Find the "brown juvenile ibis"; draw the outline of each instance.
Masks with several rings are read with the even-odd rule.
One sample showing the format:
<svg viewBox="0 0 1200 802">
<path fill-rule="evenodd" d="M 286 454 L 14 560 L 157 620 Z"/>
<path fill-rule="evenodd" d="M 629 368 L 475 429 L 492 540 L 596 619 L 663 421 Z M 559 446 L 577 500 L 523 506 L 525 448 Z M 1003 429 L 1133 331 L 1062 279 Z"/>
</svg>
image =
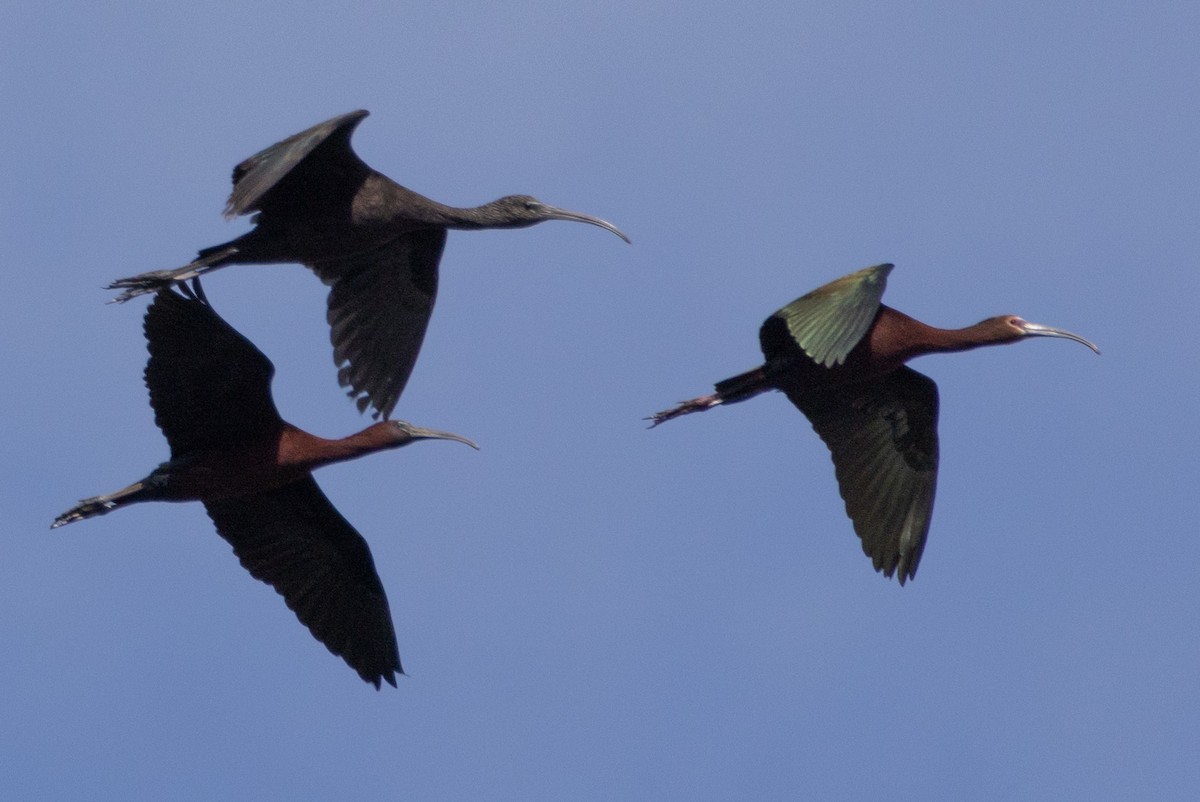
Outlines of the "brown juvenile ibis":
<svg viewBox="0 0 1200 802">
<path fill-rule="evenodd" d="M 962 329 L 936 329 L 880 303 L 892 264 L 883 264 L 850 273 L 801 297 L 770 316 L 760 330 L 760 343 L 767 362 L 758 368 L 715 384 L 716 393 L 687 401 L 651 417 L 652 427 L 678 416 L 744 400 L 771 389 L 781 390 L 808 419 L 831 453 L 840 490 L 849 518 L 876 570 L 890 578 L 896 572 L 902 585 L 915 575 L 931 522 L 938 466 L 938 394 L 935 382 L 903 364 L 916 356 L 1016 342 L 1031 335 L 1068 338 L 1099 352 L 1094 344 L 1075 334 L 1003 314 Z"/>
<path fill-rule="evenodd" d="M 144 328 L 150 355 L 144 375 L 155 417 L 170 446 L 170 458 L 138 482 L 113 493 L 84 500 L 54 520 L 53 528 L 142 501 L 202 501 L 219 534 L 231 544 L 242 565 L 255 577 L 273 586 L 312 634 L 334 654 L 342 657 L 363 679 L 379 688 L 382 679 L 395 686 L 395 673 L 402 671 L 387 599 L 366 541 L 326 498 L 311 475 L 312 469 L 425 439 L 451 439 L 475 447 L 471 441 L 455 434 L 417 427 L 402 421 L 383 421 L 341 440 L 325 440 L 282 421 L 271 396 L 272 362 L 214 312 L 196 279 L 191 288 L 181 283 L 182 295 L 168 288 L 160 291 L 145 315 Z"/>
<path fill-rule="evenodd" d="M 614 225 L 596 217 L 551 206 L 525 195 L 507 196 L 475 208 L 455 208 L 435 202 L 402 186 L 366 165 L 351 148 L 351 134 L 369 112 L 362 109 L 328 120 L 277 143 L 240 163 L 233 171 L 233 190 L 225 209 L 226 218 L 256 212 L 253 230 L 227 243 L 203 249 L 196 260 L 179 269 L 154 271 L 115 281 L 109 288 L 124 290 L 115 300 L 122 301 L 231 264 L 301 263 L 313 270 L 330 289 L 327 314 L 340 386 L 348 388 L 360 411 L 373 406 L 376 417 L 389 418 L 416 362 L 436 296 L 439 263 L 449 229 L 523 228 L 548 220 L 577 221 L 599 226 L 630 242 Z"/>
</svg>

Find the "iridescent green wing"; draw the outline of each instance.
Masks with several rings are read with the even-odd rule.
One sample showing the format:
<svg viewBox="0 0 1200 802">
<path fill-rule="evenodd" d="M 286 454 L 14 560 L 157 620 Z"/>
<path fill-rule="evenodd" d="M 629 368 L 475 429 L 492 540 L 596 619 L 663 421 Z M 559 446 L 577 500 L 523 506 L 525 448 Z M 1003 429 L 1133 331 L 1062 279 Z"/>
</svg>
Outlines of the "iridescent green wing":
<svg viewBox="0 0 1200 802">
<path fill-rule="evenodd" d="M 791 340 L 815 362 L 826 367 L 841 364 L 866 333 L 877 313 L 886 287 L 886 277 L 894 265 L 881 264 L 851 273 L 814 290 L 777 311 L 764 325 L 760 333 L 761 344 L 768 360 L 778 355 L 778 321 L 783 323 Z"/>
</svg>

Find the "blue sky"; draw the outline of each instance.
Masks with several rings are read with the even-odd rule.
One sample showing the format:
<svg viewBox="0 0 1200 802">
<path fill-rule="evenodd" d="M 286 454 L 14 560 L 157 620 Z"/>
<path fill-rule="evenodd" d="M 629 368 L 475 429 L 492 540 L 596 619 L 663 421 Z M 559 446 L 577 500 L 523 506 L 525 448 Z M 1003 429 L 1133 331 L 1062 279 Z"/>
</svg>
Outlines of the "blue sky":
<svg viewBox="0 0 1200 802">
<path fill-rule="evenodd" d="M 713 3 L 506 4 L 482 11 L 473 4 L 45 4 L 13 6 L 0 33 L 0 99 L 5 119 L 0 216 L 8 285 L 2 331 L 5 555 L 0 562 L 0 783 L 14 798 L 835 799 L 1189 799 L 1200 779 L 1197 362 L 1192 344 L 1200 198 L 1197 9 L 1193 4 Z M 483 451 L 427 443 L 318 472 L 324 491 L 370 542 L 392 607 L 407 679 L 379 694 L 313 640 L 271 590 L 243 572 L 198 505 L 145 505 L 51 532 L 49 521 L 79 498 L 120 488 L 167 456 L 142 387 L 141 301 L 114 307 L 101 287 L 118 276 L 177 265 L 248 228 L 220 217 L 234 163 L 317 121 L 360 107 L 373 111 L 354 138 L 361 157 L 402 184 L 446 203 L 469 206 L 516 192 L 613 220 L 634 245 L 587 226 L 549 223 L 528 230 L 450 234 L 431 331 L 397 416 L 474 438 Z M 931 535 L 917 579 L 903 588 L 874 574 L 844 515 L 827 453 L 807 423 L 779 393 L 646 431 L 641 418 L 759 363 L 757 327 L 774 309 L 832 278 L 882 260 L 896 263 L 885 302 L 934 325 L 963 326 L 1002 312 L 1080 332 L 1105 354 L 1049 339 L 914 362 L 940 385 L 942 469 Z M 317 434 L 340 437 L 366 425 L 334 383 L 321 283 L 299 266 L 234 267 L 205 282 L 212 304 L 276 363 L 275 398 L 285 418 Z"/>
</svg>

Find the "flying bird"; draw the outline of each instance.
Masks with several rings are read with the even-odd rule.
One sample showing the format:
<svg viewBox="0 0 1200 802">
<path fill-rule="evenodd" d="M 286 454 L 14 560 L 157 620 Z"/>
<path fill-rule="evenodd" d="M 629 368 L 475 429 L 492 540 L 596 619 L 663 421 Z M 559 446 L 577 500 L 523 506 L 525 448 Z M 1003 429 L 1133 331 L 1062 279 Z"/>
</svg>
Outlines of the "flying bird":
<svg viewBox="0 0 1200 802">
<path fill-rule="evenodd" d="M 766 360 L 763 366 L 715 384 L 715 393 L 687 401 L 652 416 L 652 427 L 681 415 L 743 401 L 771 389 L 781 390 L 809 421 L 830 450 L 841 495 L 865 553 L 887 578 L 897 573 L 900 584 L 915 576 L 930 526 L 938 471 L 938 394 L 935 382 L 903 364 L 916 356 L 1016 342 L 1031 336 L 1060 337 L 1080 342 L 1099 354 L 1097 346 L 1076 334 L 1003 314 L 962 329 L 934 328 L 880 303 L 892 264 L 882 264 L 851 273 L 802 296 L 769 317 L 760 329 L 760 343 Z"/>
<path fill-rule="evenodd" d="M 507 196 L 475 208 L 456 208 L 435 202 L 402 186 L 366 165 L 351 148 L 351 134 L 369 112 L 361 110 L 338 116 L 292 136 L 248 158 L 233 169 L 233 190 L 225 209 L 226 219 L 255 212 L 253 230 L 227 243 L 203 249 L 192 263 L 178 269 L 154 271 L 115 281 L 108 288 L 124 290 L 115 300 L 119 302 L 233 264 L 303 263 L 330 287 L 327 315 L 339 381 L 361 411 L 373 406 L 375 417 L 389 418 L 405 387 L 418 356 L 436 296 L 439 264 L 449 229 L 523 228 L 548 220 L 576 221 L 599 226 L 630 242 L 613 224 L 599 218 L 547 205 L 527 195 Z"/>
<path fill-rule="evenodd" d="M 316 437 L 282 420 L 271 397 L 272 362 L 217 314 L 207 302 L 198 280 L 160 291 L 145 315 L 144 329 L 150 356 L 144 374 L 156 422 L 168 441 L 171 457 L 143 479 L 113 493 L 86 499 L 54 520 L 52 529 L 143 501 L 202 501 L 219 534 L 230 543 L 241 564 L 256 578 L 272 585 L 315 638 L 378 689 L 382 679 L 395 686 L 395 673 L 403 673 L 387 599 L 366 541 L 324 495 L 310 474 L 315 468 L 426 439 L 454 440 L 475 447 L 473 442 L 456 434 L 417 427 L 402 421 L 377 422 L 359 433 L 336 441 Z"/>
</svg>

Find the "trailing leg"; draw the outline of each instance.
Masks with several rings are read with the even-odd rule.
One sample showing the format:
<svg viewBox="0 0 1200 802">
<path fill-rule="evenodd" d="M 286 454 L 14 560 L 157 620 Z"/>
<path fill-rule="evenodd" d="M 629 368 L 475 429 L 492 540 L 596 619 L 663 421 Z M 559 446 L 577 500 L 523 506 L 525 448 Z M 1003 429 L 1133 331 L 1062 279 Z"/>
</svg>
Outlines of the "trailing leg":
<svg viewBox="0 0 1200 802">
<path fill-rule="evenodd" d="M 706 410 L 721 404 L 734 403 L 745 400 L 775 387 L 768 380 L 764 365 L 753 370 L 720 382 L 715 385 L 716 393 L 685 401 L 670 409 L 659 412 L 646 419 L 652 421 L 650 429 L 666 421 L 682 415 Z"/>
<path fill-rule="evenodd" d="M 225 245 L 208 248 L 202 251 L 197 259 L 187 265 L 176 269 L 152 271 L 114 281 L 106 288 L 124 290 L 112 302 L 121 303 L 141 295 L 154 292 L 173 283 L 183 282 L 231 263 L 239 253 L 239 247 L 230 243 Z"/>
<path fill-rule="evenodd" d="M 148 478 L 113 493 L 82 500 L 75 506 L 57 517 L 52 524 L 52 529 L 83 519 L 106 514 L 115 509 L 133 503 L 150 500 L 156 497 Z"/>
</svg>

